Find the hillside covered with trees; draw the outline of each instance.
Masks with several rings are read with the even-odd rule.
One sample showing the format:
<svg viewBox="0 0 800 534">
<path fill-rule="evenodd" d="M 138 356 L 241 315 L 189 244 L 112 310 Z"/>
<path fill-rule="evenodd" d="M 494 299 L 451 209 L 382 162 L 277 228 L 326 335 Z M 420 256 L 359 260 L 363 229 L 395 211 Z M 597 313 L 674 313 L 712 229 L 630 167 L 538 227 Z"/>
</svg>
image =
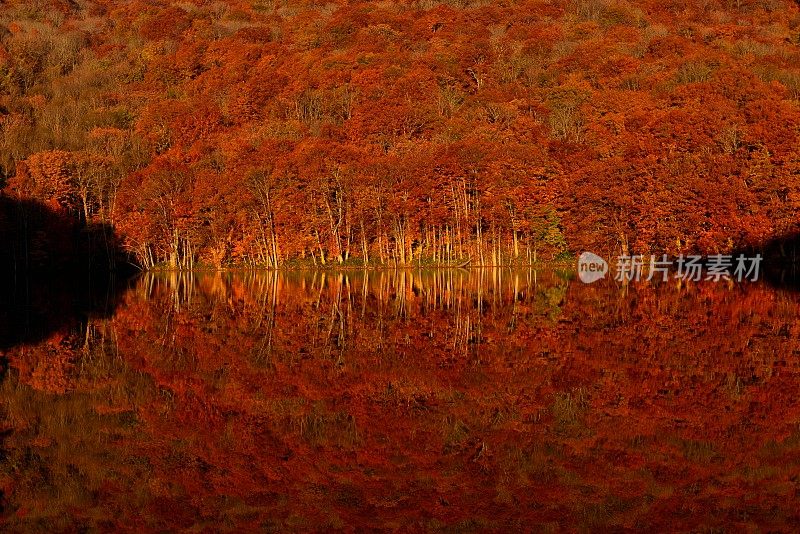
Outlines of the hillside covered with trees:
<svg viewBox="0 0 800 534">
<path fill-rule="evenodd" d="M 459 263 L 469 257 L 475 264 L 529 263 L 587 249 L 603 254 L 721 253 L 760 246 L 768 240 L 797 233 L 800 190 L 800 7 L 791 0 L 527 0 L 513 1 L 449 0 L 321 2 L 286 0 L 221 1 L 11 0 L 0 5 L 0 193 L 10 198 L 35 200 L 74 219 L 76 225 L 112 228 L 131 257 L 143 267 L 212 265 L 373 264 Z"/>
</svg>

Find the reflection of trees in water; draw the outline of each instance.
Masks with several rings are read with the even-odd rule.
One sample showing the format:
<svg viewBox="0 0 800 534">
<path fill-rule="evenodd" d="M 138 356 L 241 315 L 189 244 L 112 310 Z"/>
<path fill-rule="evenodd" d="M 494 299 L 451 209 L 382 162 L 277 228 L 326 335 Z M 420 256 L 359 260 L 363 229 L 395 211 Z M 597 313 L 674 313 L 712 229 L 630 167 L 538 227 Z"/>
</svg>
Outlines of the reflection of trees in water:
<svg viewBox="0 0 800 534">
<path fill-rule="evenodd" d="M 404 270 L 294 273 L 267 271 L 246 271 L 234 274 L 223 272 L 204 273 L 174 272 L 144 275 L 136 291 L 144 298 L 170 301 L 170 312 L 178 312 L 202 299 L 212 306 L 227 306 L 235 314 L 252 319 L 253 331 L 265 330 L 257 355 L 259 360 L 271 353 L 278 306 L 284 297 L 303 300 L 315 318 L 311 339 L 313 347 L 324 346 L 341 358 L 355 329 L 369 325 L 377 350 L 385 344 L 387 321 L 398 322 L 414 321 L 436 311 L 448 318 L 447 336 L 451 341 L 454 354 L 476 354 L 481 344 L 481 324 L 487 313 L 508 315 L 509 332 L 513 332 L 520 307 L 534 307 L 542 316 L 553 320 L 558 316 L 569 281 L 551 272 L 540 273 L 532 269 L 515 271 L 497 269 L 441 270 L 426 271 Z"/>
<path fill-rule="evenodd" d="M 120 295 L 127 284 L 126 280 L 111 280 L 105 279 L 91 280 L 81 277 L 52 275 L 47 277 L 31 277 L 20 281 L 16 284 L 0 284 L 0 352 L 22 344 L 35 344 L 54 336 L 76 331 L 85 333 L 91 324 L 98 319 L 112 315 Z"/>
<path fill-rule="evenodd" d="M 8 351 L 11 369 L 1 388 L 7 427 L 0 478 L 7 489 L 5 521 L 14 531 L 40 526 L 62 531 L 89 525 L 135 524 L 147 530 L 197 527 L 255 529 L 271 520 L 274 527 L 324 529 L 340 523 L 365 528 L 394 523 L 411 529 L 427 516 L 427 527 L 472 524 L 494 529 L 514 528 L 514 517 L 535 528 L 611 529 L 633 525 L 657 529 L 698 530 L 747 513 L 749 524 L 788 528 L 797 515 L 791 483 L 793 460 L 800 451 L 800 411 L 791 398 L 800 382 L 800 368 L 792 355 L 800 351 L 798 295 L 759 285 L 585 285 L 553 272 L 472 271 L 305 273 L 168 273 L 144 276 L 122 297 L 114 315 Z"/>
</svg>

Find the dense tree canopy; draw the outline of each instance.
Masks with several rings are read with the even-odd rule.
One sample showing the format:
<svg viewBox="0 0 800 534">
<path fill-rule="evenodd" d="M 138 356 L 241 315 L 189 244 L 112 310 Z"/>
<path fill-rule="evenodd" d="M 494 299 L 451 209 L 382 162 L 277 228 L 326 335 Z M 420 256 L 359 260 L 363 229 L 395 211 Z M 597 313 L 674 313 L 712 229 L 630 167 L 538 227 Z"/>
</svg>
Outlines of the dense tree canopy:
<svg viewBox="0 0 800 534">
<path fill-rule="evenodd" d="M 153 2 L 12 0 L 0 6 L 0 177 L 5 195 L 35 198 L 59 207 L 82 224 L 112 224 L 140 265 L 284 265 L 302 258 L 317 264 L 367 263 L 525 263 L 587 248 L 600 253 L 714 253 L 761 245 L 765 240 L 797 231 L 800 171 L 800 9 L 789 0 L 626 1 L 594 0 L 319 2 L 286 0 Z"/>
</svg>

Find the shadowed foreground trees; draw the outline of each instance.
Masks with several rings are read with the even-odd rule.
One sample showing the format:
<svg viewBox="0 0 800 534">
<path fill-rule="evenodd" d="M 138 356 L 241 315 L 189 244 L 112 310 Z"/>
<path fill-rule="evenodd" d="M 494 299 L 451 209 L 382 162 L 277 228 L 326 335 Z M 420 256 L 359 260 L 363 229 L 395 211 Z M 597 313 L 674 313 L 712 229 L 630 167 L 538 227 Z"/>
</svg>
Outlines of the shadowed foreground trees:
<svg viewBox="0 0 800 534">
<path fill-rule="evenodd" d="M 0 193 L 0 268 L 4 278 L 19 279 L 34 275 L 40 276 L 60 274 L 97 273 L 110 273 L 116 270 L 120 261 L 125 261 L 125 255 L 121 253 L 115 232 L 110 225 L 93 223 L 85 224 L 58 206 L 27 198 L 14 198 Z"/>
<path fill-rule="evenodd" d="M 767 282 L 778 288 L 800 289 L 800 233 L 794 233 L 772 239 L 765 243 L 760 248 L 749 248 L 742 253 L 752 256 L 759 253 L 763 259 L 763 276 Z"/>
<path fill-rule="evenodd" d="M 126 262 L 126 255 L 120 251 L 115 233 L 106 225 L 89 224 L 85 225 L 59 208 L 31 200 L 19 200 L 0 194 L 0 298 L 0 351 L 20 343 L 31 343 L 45 338 L 93 314 L 106 315 L 113 311 L 118 292 L 133 268 Z"/>
</svg>

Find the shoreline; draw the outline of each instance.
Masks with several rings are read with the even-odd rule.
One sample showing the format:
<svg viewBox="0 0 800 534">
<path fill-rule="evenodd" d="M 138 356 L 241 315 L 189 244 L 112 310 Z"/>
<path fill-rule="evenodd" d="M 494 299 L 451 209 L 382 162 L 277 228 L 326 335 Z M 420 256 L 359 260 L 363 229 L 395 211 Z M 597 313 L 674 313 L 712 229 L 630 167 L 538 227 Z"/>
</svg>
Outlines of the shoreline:
<svg viewBox="0 0 800 534">
<path fill-rule="evenodd" d="M 168 273 L 221 272 L 281 272 L 285 273 L 298 272 L 362 272 L 366 271 L 377 272 L 400 271 L 434 271 L 441 270 L 446 271 L 465 270 L 500 269 L 507 270 L 545 268 L 554 268 L 575 267 L 575 261 L 554 261 L 540 262 L 533 264 L 491 265 L 402 265 L 395 266 L 379 265 L 369 265 L 359 266 L 355 265 L 307 266 L 303 265 L 274 267 L 265 266 L 249 267 L 245 266 L 211 267 L 197 266 L 191 269 L 171 268 L 162 268 L 140 269 L 141 273 Z"/>
</svg>

